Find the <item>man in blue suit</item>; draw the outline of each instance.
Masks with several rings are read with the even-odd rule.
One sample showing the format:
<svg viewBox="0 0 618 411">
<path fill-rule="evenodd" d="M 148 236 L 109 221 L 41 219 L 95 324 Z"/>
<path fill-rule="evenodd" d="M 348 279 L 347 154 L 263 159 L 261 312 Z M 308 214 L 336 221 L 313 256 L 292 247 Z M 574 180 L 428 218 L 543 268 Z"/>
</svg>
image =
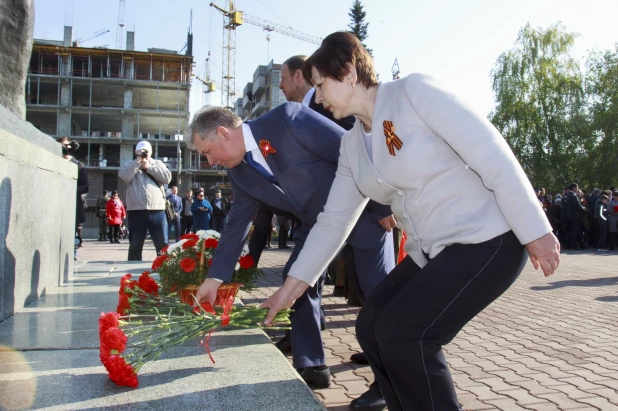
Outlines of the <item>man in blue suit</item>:
<svg viewBox="0 0 618 411">
<path fill-rule="evenodd" d="M 302 227 L 295 232 L 296 245 L 284 269 L 284 278 L 300 252 L 309 233 L 325 204 L 336 173 L 343 129 L 309 108 L 297 103 L 287 103 L 246 124 L 227 109 L 212 106 L 197 114 L 190 127 L 191 139 L 199 153 L 208 158 L 209 163 L 227 166 L 235 200 L 206 279 L 197 293 L 198 300 L 213 303 L 221 281 L 230 281 L 237 260 L 241 252 L 254 216 L 261 203 L 267 204 L 282 214 L 289 213 L 302 221 Z M 330 370 L 326 367 L 319 320 L 320 297 L 324 278 L 324 272 L 316 285 L 308 290 L 293 306 L 292 323 L 292 340 L 293 364 L 310 387 L 325 388 L 330 385 Z M 364 264 L 368 269 L 359 274 L 359 281 L 375 287 L 395 265 L 392 238 L 377 221 L 384 219 L 393 223 L 389 206 L 377 205 L 364 212 L 348 242 L 367 250 Z"/>
</svg>

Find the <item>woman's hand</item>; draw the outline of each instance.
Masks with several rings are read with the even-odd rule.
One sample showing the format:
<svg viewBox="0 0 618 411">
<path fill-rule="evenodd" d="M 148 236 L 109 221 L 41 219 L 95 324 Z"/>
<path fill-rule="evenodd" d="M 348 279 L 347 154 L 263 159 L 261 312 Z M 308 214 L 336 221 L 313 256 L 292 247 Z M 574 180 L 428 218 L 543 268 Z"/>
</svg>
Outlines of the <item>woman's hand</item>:
<svg viewBox="0 0 618 411">
<path fill-rule="evenodd" d="M 529 254 L 530 259 L 537 271 L 539 267 L 541 267 L 546 277 L 552 275 L 558 268 L 560 261 L 560 244 L 556 237 L 551 232 L 525 245 L 525 246 Z"/>
<path fill-rule="evenodd" d="M 277 314 L 280 310 L 291 307 L 297 298 L 301 296 L 309 286 L 308 284 L 293 277 L 288 277 L 281 288 L 277 291 L 263 303 L 260 306 L 260 308 L 269 308 L 268 314 L 264 322 L 265 325 L 270 325 Z"/>
<path fill-rule="evenodd" d="M 381 220 L 378 220 L 379 224 L 388 232 L 392 232 L 390 231 L 397 226 L 397 224 L 396 220 L 393 215 L 390 215 L 390 216 L 382 218 Z"/>
</svg>

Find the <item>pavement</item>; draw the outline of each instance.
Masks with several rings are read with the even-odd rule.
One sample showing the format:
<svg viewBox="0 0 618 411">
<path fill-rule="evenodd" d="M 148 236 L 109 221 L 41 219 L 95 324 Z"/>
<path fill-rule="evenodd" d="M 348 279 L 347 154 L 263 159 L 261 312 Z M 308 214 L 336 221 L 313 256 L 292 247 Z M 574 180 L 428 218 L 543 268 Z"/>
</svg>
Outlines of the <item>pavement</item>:
<svg viewBox="0 0 618 411">
<path fill-rule="evenodd" d="M 460 401 L 466 410 L 618 410 L 618 329 L 615 325 L 618 314 L 618 252 L 603 253 L 594 251 L 563 252 L 559 272 L 547 279 L 529 263 L 518 281 L 502 296 L 468 324 L 445 349 Z M 328 410 L 347 410 L 349 402 L 365 391 L 373 379 L 370 367 L 350 363 L 349 356 L 360 349 L 354 333 L 354 323 L 359 309 L 348 306 L 343 298 L 332 296 L 332 286 L 326 286 L 323 301 L 327 319 L 327 330 L 323 331 L 327 363 L 333 376 L 331 388 L 313 391 Z M 274 248 L 265 250 L 259 263 L 266 275 L 260 282 L 257 289 L 249 293 L 241 292 L 240 298 L 246 303 L 255 303 L 265 300 L 281 283 L 281 273 L 291 251 Z M 82 260 L 100 263 L 125 261 L 128 243 L 112 244 L 87 240 L 77 256 Z M 201 356 L 193 355 L 189 366 L 178 378 L 184 381 L 193 373 L 205 371 Z M 172 397 L 178 401 L 195 390 L 188 385 Z M 0 366 L 0 399 L 9 375 Z M 150 246 L 144 254 L 144 260 L 155 259 L 154 249 Z M 230 349 L 228 359 L 243 351 Z M 173 374 L 166 377 L 166 384 L 173 385 Z M 0 344 L 4 344 L 1 331 L 4 321 L 0 326 Z M 41 351 L 31 351 L 29 355 L 40 355 Z M 77 265 L 78 277 L 80 268 L 88 265 Z M 60 354 L 56 361 L 63 362 Z M 226 352 L 224 347 L 217 354 Z M 296 410 L 291 404 L 287 409 Z M 270 407 L 254 409 L 278 409 Z"/>
</svg>

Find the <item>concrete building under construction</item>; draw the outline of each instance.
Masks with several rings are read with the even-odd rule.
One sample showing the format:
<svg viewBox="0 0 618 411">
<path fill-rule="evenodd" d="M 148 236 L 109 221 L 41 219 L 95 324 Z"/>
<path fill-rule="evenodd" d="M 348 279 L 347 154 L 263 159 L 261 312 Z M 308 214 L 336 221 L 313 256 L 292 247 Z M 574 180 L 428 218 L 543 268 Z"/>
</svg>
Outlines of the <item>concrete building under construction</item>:
<svg viewBox="0 0 618 411">
<path fill-rule="evenodd" d="M 146 139 L 150 141 L 154 149 L 153 157 L 165 162 L 172 173 L 172 185 L 177 185 L 181 190 L 199 185 L 203 187 L 226 187 L 227 180 L 225 170 L 208 165 L 206 159 L 187 149 L 185 139 L 189 118 L 189 96 L 192 78 L 193 59 L 192 54 L 192 33 L 188 35 L 187 50 L 184 55 L 170 50 L 151 48 L 146 52 L 134 50 L 135 32 L 127 32 L 125 50 L 80 47 L 72 42 L 71 27 L 65 27 L 64 41 L 34 40 L 26 87 L 27 120 L 43 132 L 54 137 L 67 136 L 81 143 L 76 157 L 87 166 L 90 186 L 87 203 L 93 206 L 103 190 L 118 190 L 124 195 L 124 184 L 118 177 L 119 167 L 134 157 L 134 149 L 139 140 Z M 95 223 L 89 220 L 87 226 Z"/>
</svg>

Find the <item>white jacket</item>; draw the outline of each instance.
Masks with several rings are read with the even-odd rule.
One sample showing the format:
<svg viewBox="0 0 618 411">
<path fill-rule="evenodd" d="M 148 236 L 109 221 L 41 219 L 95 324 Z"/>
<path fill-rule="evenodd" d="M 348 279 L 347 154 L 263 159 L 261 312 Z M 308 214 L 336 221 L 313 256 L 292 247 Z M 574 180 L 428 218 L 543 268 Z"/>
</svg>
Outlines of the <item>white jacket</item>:
<svg viewBox="0 0 618 411">
<path fill-rule="evenodd" d="M 403 79 L 379 85 L 373 116 L 371 144 L 373 162 L 369 159 L 360 121 L 343 137 L 337 174 L 331 189 L 328 200 L 289 275 L 313 285 L 353 227 L 368 198 L 390 206 L 399 224 L 409 236 L 404 249 L 420 268 L 428 262 L 423 253 L 433 258 L 449 245 L 482 243 L 512 229 L 522 244 L 527 244 L 553 231 L 524 172 L 502 136 L 486 118 L 472 111 L 466 103 L 442 87 L 431 76 L 412 74 Z M 404 145 L 391 156 L 388 151 L 383 125 L 386 120 L 392 121 L 395 133 Z"/>
</svg>

